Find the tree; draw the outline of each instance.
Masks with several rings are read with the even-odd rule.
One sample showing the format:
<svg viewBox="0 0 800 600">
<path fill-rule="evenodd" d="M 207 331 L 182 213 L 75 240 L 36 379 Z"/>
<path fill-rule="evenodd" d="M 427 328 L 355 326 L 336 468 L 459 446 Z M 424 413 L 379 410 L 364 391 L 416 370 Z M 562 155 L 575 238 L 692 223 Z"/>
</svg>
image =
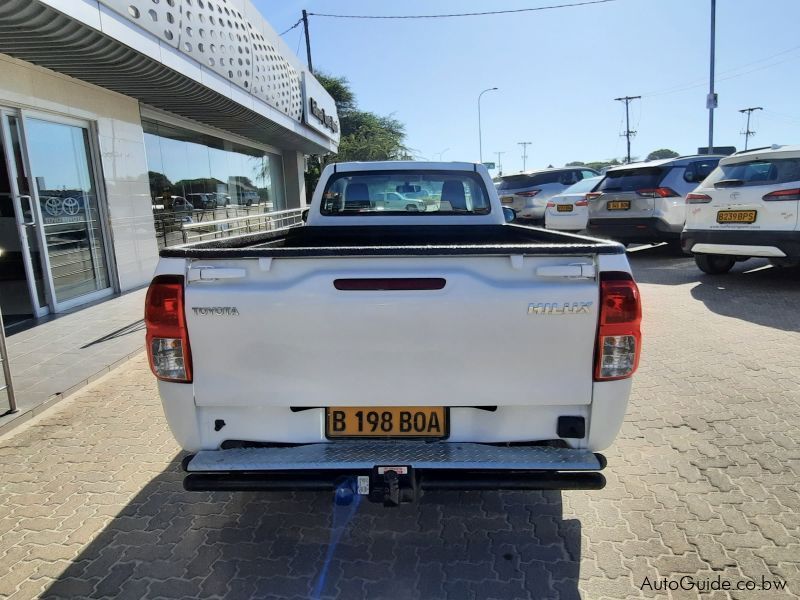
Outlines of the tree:
<svg viewBox="0 0 800 600">
<path fill-rule="evenodd" d="M 306 177 L 306 188 L 309 199 L 313 191 L 324 165 L 336 162 L 357 161 L 398 160 L 409 154 L 409 150 L 405 145 L 405 125 L 392 116 L 381 116 L 372 112 L 359 110 L 355 95 L 347 78 L 318 72 L 314 74 L 326 90 L 333 98 L 336 104 L 340 128 L 340 140 L 338 153 L 311 159 Z"/>
<path fill-rule="evenodd" d="M 663 159 L 674 158 L 680 156 L 679 153 L 669 149 L 663 148 L 654 151 L 649 154 L 646 159 L 647 161 Z"/>
<path fill-rule="evenodd" d="M 581 161 L 573 161 L 565 164 L 566 167 L 581 166 L 585 166 L 586 163 L 585 163 Z"/>
</svg>

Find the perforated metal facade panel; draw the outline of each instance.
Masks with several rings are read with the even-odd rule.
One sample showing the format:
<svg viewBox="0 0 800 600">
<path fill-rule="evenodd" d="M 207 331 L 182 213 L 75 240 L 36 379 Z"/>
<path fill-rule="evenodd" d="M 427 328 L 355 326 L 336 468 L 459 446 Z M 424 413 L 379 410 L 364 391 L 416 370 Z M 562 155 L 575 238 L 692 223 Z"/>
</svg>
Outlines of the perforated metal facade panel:
<svg viewBox="0 0 800 600">
<path fill-rule="evenodd" d="M 231 82 L 299 122 L 302 117 L 302 97 L 300 73 L 275 46 L 279 43 L 272 38 L 276 35 L 249 2 L 226 0 L 98 0 L 117 13 Z"/>
</svg>

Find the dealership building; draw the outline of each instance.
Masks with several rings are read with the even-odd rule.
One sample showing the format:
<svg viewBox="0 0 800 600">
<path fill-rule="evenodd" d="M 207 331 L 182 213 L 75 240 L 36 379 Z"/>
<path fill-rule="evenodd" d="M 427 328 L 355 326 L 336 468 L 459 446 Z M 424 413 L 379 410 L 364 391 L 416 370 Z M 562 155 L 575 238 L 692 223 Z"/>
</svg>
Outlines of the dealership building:
<svg viewBox="0 0 800 600">
<path fill-rule="evenodd" d="M 181 241 L 186 225 L 227 222 L 243 215 L 282 213 L 305 205 L 305 156 L 336 152 L 339 133 L 335 104 L 329 95 L 248 0 L 6 0 L 0 4 L 0 307 L 8 329 L 146 285 L 152 275 L 160 247 Z"/>
</svg>

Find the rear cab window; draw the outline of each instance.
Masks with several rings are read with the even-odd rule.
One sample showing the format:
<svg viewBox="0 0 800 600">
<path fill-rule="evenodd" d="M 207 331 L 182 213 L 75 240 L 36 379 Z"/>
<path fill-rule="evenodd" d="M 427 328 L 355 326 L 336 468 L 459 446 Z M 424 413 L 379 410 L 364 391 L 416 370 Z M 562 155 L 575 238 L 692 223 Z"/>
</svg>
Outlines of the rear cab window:
<svg viewBox="0 0 800 600">
<path fill-rule="evenodd" d="M 598 187 L 596 191 L 609 192 L 631 192 L 643 189 L 648 189 L 657 188 L 669 169 L 660 167 L 642 167 L 633 169 L 624 169 L 608 171 Z"/>
<path fill-rule="evenodd" d="M 729 187 L 771 185 L 800 181 L 800 158 L 777 158 L 775 159 L 765 159 L 722 165 L 721 163 L 703 182 L 703 187 Z"/>
<path fill-rule="evenodd" d="M 486 215 L 491 212 L 491 204 L 482 179 L 477 173 L 464 171 L 397 170 L 393 171 L 376 171 L 346 172 L 332 175 L 325 188 L 319 212 L 326 216 L 344 216 L 357 214 L 358 216 L 399 214 L 424 216 L 433 214 Z"/>
</svg>

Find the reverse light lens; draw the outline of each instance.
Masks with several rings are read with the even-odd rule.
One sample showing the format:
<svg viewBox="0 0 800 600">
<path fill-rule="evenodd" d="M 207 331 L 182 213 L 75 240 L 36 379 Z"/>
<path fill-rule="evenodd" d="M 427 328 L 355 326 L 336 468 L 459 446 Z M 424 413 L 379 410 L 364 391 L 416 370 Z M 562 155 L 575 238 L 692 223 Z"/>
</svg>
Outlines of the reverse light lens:
<svg viewBox="0 0 800 600">
<path fill-rule="evenodd" d="M 712 199 L 709 195 L 700 193 L 689 193 L 686 197 L 686 204 L 702 204 L 709 203 Z"/>
<path fill-rule="evenodd" d="M 762 199 L 765 201 L 796 201 L 800 200 L 800 188 L 793 188 L 795 189 L 778 190 L 764 195 Z"/>
<path fill-rule="evenodd" d="M 601 340 L 602 348 L 601 361 L 599 367 L 599 378 L 604 379 L 612 379 L 623 378 L 629 376 L 633 373 L 636 364 L 637 348 L 637 341 L 634 335 L 623 335 L 619 336 L 603 336 Z"/>
<path fill-rule="evenodd" d="M 167 380 L 178 381 L 187 379 L 187 373 L 182 339 L 173 338 L 155 338 L 151 340 L 150 351 L 152 358 L 152 368 L 155 375 L 160 378 Z"/>
</svg>

